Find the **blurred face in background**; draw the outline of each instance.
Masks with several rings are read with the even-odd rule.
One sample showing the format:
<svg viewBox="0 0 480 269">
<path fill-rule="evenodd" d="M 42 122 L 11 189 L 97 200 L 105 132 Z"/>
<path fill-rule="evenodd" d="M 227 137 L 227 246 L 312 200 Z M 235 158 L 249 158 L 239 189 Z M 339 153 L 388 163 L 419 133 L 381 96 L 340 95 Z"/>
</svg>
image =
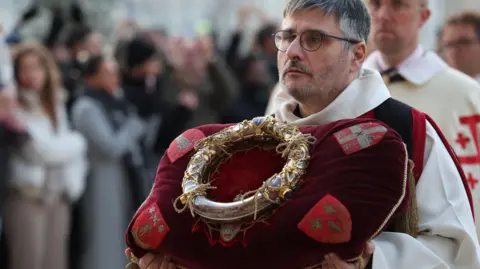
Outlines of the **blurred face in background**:
<svg viewBox="0 0 480 269">
<path fill-rule="evenodd" d="M 277 53 L 277 49 L 274 42 L 275 41 L 269 40 L 264 43 L 264 48 L 268 55 L 275 57 Z"/>
<path fill-rule="evenodd" d="M 140 78 L 157 77 L 163 72 L 163 65 L 161 60 L 156 56 L 149 59 L 140 65 L 135 67 L 133 70 L 133 73 L 134 77 Z"/>
<path fill-rule="evenodd" d="M 441 46 L 443 50 L 445 60 L 453 67 L 471 76 L 476 76 L 480 75 L 480 40 L 476 33 L 473 25 L 465 24 L 455 24 L 451 25 L 446 25 L 443 30 L 443 33 L 441 37 Z"/>
<path fill-rule="evenodd" d="M 163 32 L 159 31 L 151 31 L 150 34 L 150 36 L 153 42 L 161 49 L 164 50 L 168 41 L 168 38 Z"/>
<path fill-rule="evenodd" d="M 55 59 L 58 63 L 62 63 L 66 62 L 70 60 L 70 55 L 68 49 L 65 45 L 61 44 L 54 44 L 52 48 L 51 47 L 51 51 Z"/>
<path fill-rule="evenodd" d="M 419 33 L 421 29 L 430 16 L 430 11 L 428 8 L 426 0 L 368 0 L 367 4 L 372 20 L 372 39 L 376 47 L 384 54 L 391 55 L 405 53 L 405 50 L 414 50 L 418 44 Z"/>
<path fill-rule="evenodd" d="M 73 54 L 77 59 L 78 61 L 83 62 L 87 60 L 91 56 L 98 56 L 102 54 L 104 46 L 103 38 L 101 34 L 96 32 L 91 32 L 81 41 L 76 44 L 73 48 Z"/>
<path fill-rule="evenodd" d="M 17 83 L 19 87 L 26 90 L 39 91 L 43 90 L 45 86 L 47 77 L 46 67 L 43 64 L 39 56 L 33 53 L 27 53 L 21 57 L 18 62 L 18 79 Z"/>
<path fill-rule="evenodd" d="M 198 81 L 202 80 L 207 74 L 207 67 L 212 56 L 213 50 L 213 45 L 211 42 L 212 40 L 207 37 L 198 37 L 197 39 L 191 40 L 185 40 L 184 49 L 184 57 L 185 61 L 182 70 L 186 73 L 188 73 L 191 79 Z"/>
<path fill-rule="evenodd" d="M 104 59 L 100 64 L 98 71 L 90 80 L 92 85 L 96 88 L 105 90 L 110 93 L 113 93 L 120 88 L 120 83 L 118 67 L 116 62 L 112 59 Z"/>
<path fill-rule="evenodd" d="M 268 61 L 264 60 L 257 59 L 250 62 L 248 67 L 247 74 L 246 73 L 245 79 L 248 83 L 256 85 L 268 85 L 271 81 L 270 75 L 267 68 L 267 62 Z"/>
<path fill-rule="evenodd" d="M 99 55 L 102 53 L 104 44 L 102 35 L 100 33 L 94 32 L 88 36 L 84 43 L 84 49 L 89 53 L 92 55 Z"/>
</svg>

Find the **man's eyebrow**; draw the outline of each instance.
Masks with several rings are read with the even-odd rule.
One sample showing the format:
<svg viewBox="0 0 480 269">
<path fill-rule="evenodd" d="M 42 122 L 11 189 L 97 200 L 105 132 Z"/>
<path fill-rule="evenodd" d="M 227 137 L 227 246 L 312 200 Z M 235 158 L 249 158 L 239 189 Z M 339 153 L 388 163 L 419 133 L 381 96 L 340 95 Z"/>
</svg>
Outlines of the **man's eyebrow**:
<svg viewBox="0 0 480 269">
<path fill-rule="evenodd" d="M 279 29 L 282 31 L 290 33 L 294 33 L 295 31 L 291 28 L 286 28 L 284 29 Z"/>
<path fill-rule="evenodd" d="M 325 31 L 320 29 L 310 28 L 308 28 L 304 30 L 301 33 L 308 31 L 318 32 L 322 34 L 326 34 L 328 35 L 330 34 Z M 297 34 L 297 33 L 294 29 L 290 28 L 285 28 L 287 29 L 281 29 L 282 31 L 287 32 L 291 34 Z"/>
</svg>

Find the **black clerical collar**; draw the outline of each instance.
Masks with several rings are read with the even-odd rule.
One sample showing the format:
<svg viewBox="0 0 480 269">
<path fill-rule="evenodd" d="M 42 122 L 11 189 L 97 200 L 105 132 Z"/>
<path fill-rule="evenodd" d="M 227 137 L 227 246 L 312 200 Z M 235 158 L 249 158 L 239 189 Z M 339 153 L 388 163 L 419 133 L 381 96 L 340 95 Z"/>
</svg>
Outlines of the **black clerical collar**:
<svg viewBox="0 0 480 269">
<path fill-rule="evenodd" d="M 303 117 L 301 114 L 299 105 L 297 103 L 297 105 L 294 111 L 293 112 L 294 115 L 300 118 L 304 118 Z"/>
<path fill-rule="evenodd" d="M 396 68 L 390 68 L 382 72 L 381 73 L 382 77 L 386 85 L 397 82 L 402 82 L 407 80 L 400 74 Z"/>
</svg>

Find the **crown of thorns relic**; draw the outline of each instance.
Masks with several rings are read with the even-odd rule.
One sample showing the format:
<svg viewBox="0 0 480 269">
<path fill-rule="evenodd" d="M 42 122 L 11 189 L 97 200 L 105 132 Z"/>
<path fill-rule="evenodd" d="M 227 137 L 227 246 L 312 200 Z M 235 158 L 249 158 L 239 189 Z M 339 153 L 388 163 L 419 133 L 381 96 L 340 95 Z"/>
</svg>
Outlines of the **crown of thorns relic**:
<svg viewBox="0 0 480 269">
<path fill-rule="evenodd" d="M 197 214 L 210 223 L 228 223 L 241 220 L 246 221 L 247 219 L 256 220 L 259 213 L 273 205 L 280 204 L 301 183 L 301 179 L 305 172 L 310 160 L 310 147 L 316 141 L 314 137 L 308 134 L 303 134 L 297 127 L 279 122 L 270 117 L 260 117 L 227 128 L 198 142 L 195 148 L 196 152 L 191 159 L 186 170 L 182 183 L 183 193 L 174 204 L 178 206 L 179 201 L 184 207 L 177 207 L 177 212 L 182 212 L 188 207 L 193 214 Z M 266 147 L 277 144 L 276 149 L 287 161 L 281 172 L 273 175 L 257 189 L 238 196 L 233 203 L 221 203 L 212 201 L 206 197 L 207 190 L 212 188 L 209 178 L 212 172 L 235 152 L 245 150 L 254 147 Z M 225 228 L 228 230 L 232 228 L 228 224 Z M 225 241 L 231 241 L 223 235 Z"/>
<path fill-rule="evenodd" d="M 258 269 L 262 268 L 293 269 L 317 268 L 327 253 L 335 253 L 345 260 L 360 264 L 367 242 L 386 229 L 415 235 L 417 229 L 414 197 L 414 182 L 409 175 L 408 153 L 400 135 L 383 123 L 372 119 L 355 119 L 339 121 L 317 126 L 294 126 L 280 122 L 270 117 L 261 117 L 233 125 L 205 125 L 188 130 L 173 141 L 160 162 L 152 191 L 132 219 L 126 235 L 126 241 L 129 248 L 128 257 L 134 262 L 148 251 L 171 256 L 178 268 L 199 269 Z"/>
</svg>

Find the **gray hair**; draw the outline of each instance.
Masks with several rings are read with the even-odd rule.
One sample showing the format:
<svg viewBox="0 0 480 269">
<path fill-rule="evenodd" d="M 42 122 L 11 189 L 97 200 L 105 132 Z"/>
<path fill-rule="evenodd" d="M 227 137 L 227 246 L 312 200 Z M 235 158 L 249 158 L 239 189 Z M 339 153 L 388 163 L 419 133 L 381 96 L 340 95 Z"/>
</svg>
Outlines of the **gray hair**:
<svg viewBox="0 0 480 269">
<path fill-rule="evenodd" d="M 320 9 L 327 15 L 334 15 L 337 19 L 341 30 L 345 36 L 345 37 L 362 41 L 366 43 L 370 34 L 371 20 L 368 10 L 363 0 L 290 0 L 286 5 L 283 14 L 284 17 L 298 12 L 307 11 L 314 9 Z M 351 44 L 346 42 L 346 48 L 349 48 Z"/>
</svg>

